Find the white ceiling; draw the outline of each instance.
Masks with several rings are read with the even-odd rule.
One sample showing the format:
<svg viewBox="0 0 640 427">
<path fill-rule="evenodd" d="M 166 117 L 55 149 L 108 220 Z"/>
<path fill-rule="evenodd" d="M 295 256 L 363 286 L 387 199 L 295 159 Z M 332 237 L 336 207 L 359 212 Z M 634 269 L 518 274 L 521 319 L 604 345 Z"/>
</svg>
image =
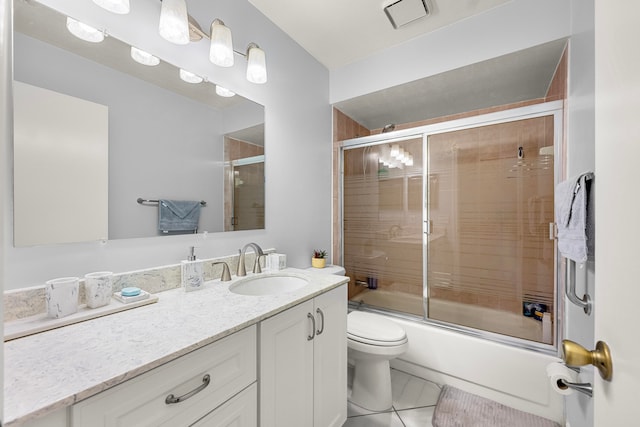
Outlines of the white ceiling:
<svg viewBox="0 0 640 427">
<path fill-rule="evenodd" d="M 358 60 L 421 35 L 480 13 L 509 1 L 510 0 L 425 0 L 432 13 L 395 30 L 385 14 L 384 7 L 399 0 L 318 0 L 314 1 L 302 0 L 248 0 L 258 9 L 313 56 L 330 70 Z"/>
</svg>

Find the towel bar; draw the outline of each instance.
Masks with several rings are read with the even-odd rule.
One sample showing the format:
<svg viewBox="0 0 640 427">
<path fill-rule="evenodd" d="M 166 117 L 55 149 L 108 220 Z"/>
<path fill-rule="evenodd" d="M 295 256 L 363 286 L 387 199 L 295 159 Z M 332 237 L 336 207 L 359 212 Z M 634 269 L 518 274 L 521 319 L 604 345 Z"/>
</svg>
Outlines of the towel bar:
<svg viewBox="0 0 640 427">
<path fill-rule="evenodd" d="M 577 263 L 566 258 L 566 276 L 565 293 L 570 302 L 584 309 L 585 314 L 590 315 L 592 310 L 592 305 L 590 296 L 586 294 L 581 298 L 577 296 L 576 291 L 576 273 Z M 570 273 L 573 268 L 573 275 Z"/>
<path fill-rule="evenodd" d="M 148 199 L 138 198 L 137 201 L 137 203 L 142 204 L 148 203 L 149 204 L 158 204 L 159 202 L 159 200 Z M 200 203 L 202 206 L 206 206 L 207 205 L 206 201 L 202 200 L 201 199 Z"/>
</svg>

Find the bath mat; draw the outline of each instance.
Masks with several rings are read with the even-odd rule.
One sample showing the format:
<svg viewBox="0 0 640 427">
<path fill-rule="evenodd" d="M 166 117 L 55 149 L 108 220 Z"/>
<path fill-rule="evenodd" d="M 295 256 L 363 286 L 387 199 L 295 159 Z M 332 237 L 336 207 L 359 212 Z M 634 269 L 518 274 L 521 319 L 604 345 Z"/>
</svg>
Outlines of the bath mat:
<svg viewBox="0 0 640 427">
<path fill-rule="evenodd" d="M 511 408 L 494 401 L 445 385 L 439 397 L 432 420 L 433 427 L 553 427 L 560 427 L 560 425 L 550 420 Z"/>
</svg>

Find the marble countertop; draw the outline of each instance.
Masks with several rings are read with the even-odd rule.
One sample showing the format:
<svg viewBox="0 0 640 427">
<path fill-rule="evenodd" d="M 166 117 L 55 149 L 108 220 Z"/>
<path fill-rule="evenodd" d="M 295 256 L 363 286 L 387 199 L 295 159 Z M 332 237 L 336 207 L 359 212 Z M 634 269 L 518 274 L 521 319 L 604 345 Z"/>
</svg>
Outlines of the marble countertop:
<svg viewBox="0 0 640 427">
<path fill-rule="evenodd" d="M 244 328 L 347 282 L 347 277 L 317 273 L 307 270 L 289 268 L 279 273 L 291 275 L 300 275 L 310 279 L 310 284 L 296 291 L 279 295 L 259 296 L 244 296 L 229 292 L 229 286 L 239 280 L 235 277 L 231 282 L 209 281 L 204 284 L 204 289 L 192 292 L 177 289 L 159 293 L 157 303 L 6 342 L 4 346 L 4 407 L 5 427 L 15 426 L 71 405 Z"/>
</svg>

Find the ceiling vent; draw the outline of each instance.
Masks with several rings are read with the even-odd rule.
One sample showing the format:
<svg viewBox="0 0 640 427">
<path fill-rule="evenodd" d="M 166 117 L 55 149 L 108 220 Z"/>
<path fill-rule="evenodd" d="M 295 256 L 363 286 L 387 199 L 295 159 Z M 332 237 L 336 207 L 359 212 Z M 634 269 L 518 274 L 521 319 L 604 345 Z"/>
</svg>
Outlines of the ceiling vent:
<svg viewBox="0 0 640 427">
<path fill-rule="evenodd" d="M 384 7 L 384 10 L 388 18 L 395 29 L 402 27 L 416 20 L 427 16 L 430 14 L 430 10 L 427 4 L 427 0 L 398 0 Z"/>
</svg>

